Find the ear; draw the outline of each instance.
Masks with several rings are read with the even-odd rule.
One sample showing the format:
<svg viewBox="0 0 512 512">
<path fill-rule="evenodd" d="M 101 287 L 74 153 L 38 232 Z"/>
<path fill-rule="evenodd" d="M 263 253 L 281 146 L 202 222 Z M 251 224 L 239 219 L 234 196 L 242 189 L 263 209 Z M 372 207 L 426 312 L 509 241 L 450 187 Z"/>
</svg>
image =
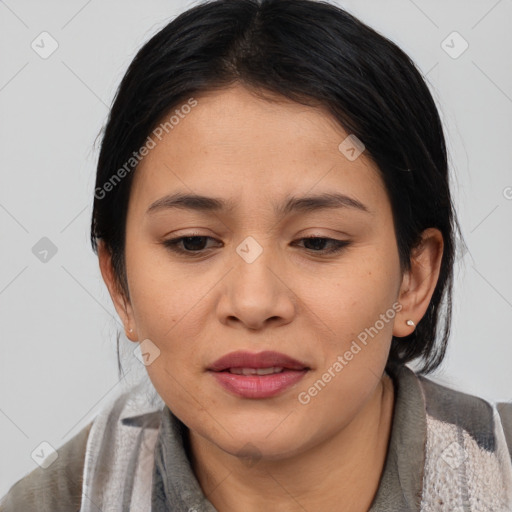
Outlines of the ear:
<svg viewBox="0 0 512 512">
<path fill-rule="evenodd" d="M 407 320 L 411 320 L 417 325 L 424 315 L 428 307 L 439 277 L 444 245 L 442 234 L 437 228 L 429 228 L 423 231 L 421 243 L 413 249 L 411 256 L 411 269 L 405 273 L 403 277 L 398 300 L 402 306 L 402 308 L 396 318 L 393 330 L 393 336 L 402 337 L 411 334 L 415 328 L 406 324 Z"/>
<path fill-rule="evenodd" d="M 115 308 L 124 325 L 126 337 L 132 341 L 137 342 L 138 338 L 134 318 L 133 311 L 129 300 L 123 291 L 115 273 L 113 268 L 111 254 L 103 240 L 99 240 L 98 245 L 98 254 L 100 270 L 104 281 L 108 289 Z M 129 331 L 131 327 L 132 332 Z"/>
</svg>

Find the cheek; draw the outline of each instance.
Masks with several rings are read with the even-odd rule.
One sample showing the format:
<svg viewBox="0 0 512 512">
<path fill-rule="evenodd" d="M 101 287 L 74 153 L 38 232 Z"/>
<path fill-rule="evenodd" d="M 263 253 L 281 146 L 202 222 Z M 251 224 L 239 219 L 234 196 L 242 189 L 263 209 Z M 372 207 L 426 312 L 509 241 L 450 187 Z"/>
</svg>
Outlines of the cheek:
<svg viewBox="0 0 512 512">
<path fill-rule="evenodd" d="M 365 255 L 354 260 L 335 282 L 324 288 L 318 288 L 315 294 L 308 297 L 310 307 L 325 325 L 329 326 L 329 338 L 333 341 L 324 345 L 324 366 L 319 370 L 322 374 L 330 370 L 337 378 L 332 378 L 328 373 L 323 380 L 329 380 L 333 396 L 348 392 L 347 401 L 359 386 L 364 388 L 369 372 L 379 375 L 384 369 L 389 352 L 395 318 L 400 308 L 396 293 L 400 275 L 398 262 L 393 251 L 386 252 L 368 248 Z"/>
<path fill-rule="evenodd" d="M 211 305 L 208 300 L 208 292 L 211 288 L 211 280 L 198 277 L 188 276 L 181 272 L 171 271 L 169 263 L 163 263 L 159 266 L 148 263 L 150 259 L 141 260 L 140 265 L 134 257 L 129 284 L 134 315 L 140 340 L 149 339 L 153 345 L 149 345 L 159 356 L 145 368 L 153 384 L 168 406 L 184 415 L 189 410 L 194 410 L 198 403 L 190 398 L 204 395 L 204 390 L 200 386 L 200 377 L 203 371 L 200 347 L 204 333 L 208 331 L 208 321 L 211 317 Z"/>
<path fill-rule="evenodd" d="M 187 324 L 186 317 L 190 312 L 194 314 L 195 306 L 200 305 L 200 300 L 207 290 L 207 283 L 192 274 L 192 266 L 187 269 L 173 267 L 165 255 L 165 251 L 159 247 L 150 245 L 137 247 L 131 247 L 126 253 L 127 274 L 132 306 L 135 318 L 140 335 L 158 340 L 170 337 L 178 324 L 182 330 Z"/>
<path fill-rule="evenodd" d="M 337 325 L 361 329 L 373 325 L 392 305 L 396 301 L 400 278 L 398 262 L 392 255 L 388 259 L 383 252 L 372 248 L 364 254 L 361 250 L 353 260 L 342 266 L 327 286 L 318 288 L 312 296 L 310 287 L 308 294 L 311 306 L 316 304 L 317 312 Z M 341 332 L 347 332 L 346 328 Z"/>
</svg>

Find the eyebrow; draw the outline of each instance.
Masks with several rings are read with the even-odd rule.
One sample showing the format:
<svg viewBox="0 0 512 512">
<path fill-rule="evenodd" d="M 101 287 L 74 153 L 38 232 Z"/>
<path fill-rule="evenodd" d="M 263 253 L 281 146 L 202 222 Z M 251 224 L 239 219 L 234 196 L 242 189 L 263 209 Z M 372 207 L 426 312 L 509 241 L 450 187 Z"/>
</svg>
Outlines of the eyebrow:
<svg viewBox="0 0 512 512">
<path fill-rule="evenodd" d="M 298 197 L 292 196 L 288 196 L 281 205 L 274 205 L 274 211 L 277 217 L 283 217 L 292 213 L 305 213 L 319 210 L 328 209 L 349 208 L 370 214 L 374 214 L 368 207 L 358 200 L 345 194 L 335 193 L 322 193 L 317 195 Z M 180 192 L 167 195 L 157 200 L 150 205 L 146 212 L 148 214 L 163 210 L 174 209 L 182 209 L 191 210 L 199 212 L 218 212 L 222 211 L 231 212 L 235 209 L 237 205 L 235 201 L 195 194 L 188 194 Z"/>
</svg>

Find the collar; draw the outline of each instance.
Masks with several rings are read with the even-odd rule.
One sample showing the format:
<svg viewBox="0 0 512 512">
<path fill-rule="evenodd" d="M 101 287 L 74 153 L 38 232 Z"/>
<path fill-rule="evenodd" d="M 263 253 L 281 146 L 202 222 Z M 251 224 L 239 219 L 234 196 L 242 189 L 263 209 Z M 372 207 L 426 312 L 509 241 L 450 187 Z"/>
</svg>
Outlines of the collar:
<svg viewBox="0 0 512 512">
<path fill-rule="evenodd" d="M 425 396 L 419 379 L 412 369 L 404 365 L 387 370 L 393 381 L 395 392 L 395 399 L 391 433 L 386 460 L 377 492 L 369 512 L 401 511 L 420 512 L 427 432 Z"/>
</svg>

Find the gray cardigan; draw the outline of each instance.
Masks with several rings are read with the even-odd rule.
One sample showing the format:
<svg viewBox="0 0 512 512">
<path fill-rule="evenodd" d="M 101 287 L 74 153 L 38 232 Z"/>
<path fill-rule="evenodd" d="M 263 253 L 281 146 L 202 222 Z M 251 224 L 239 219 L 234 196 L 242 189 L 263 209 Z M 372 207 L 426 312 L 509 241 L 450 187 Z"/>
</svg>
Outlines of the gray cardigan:
<svg viewBox="0 0 512 512">
<path fill-rule="evenodd" d="M 140 383 L 106 405 L 88 425 L 58 450 L 59 457 L 47 469 L 37 468 L 12 486 L 0 503 L 0 512 L 62 512 L 90 512 L 99 510 L 172 511 L 216 511 L 203 493 L 194 475 L 186 451 L 184 433 L 187 429 L 172 413 L 148 383 Z M 392 428 L 386 461 L 377 492 L 369 512 L 427 512 L 442 511 L 459 512 L 512 511 L 512 403 L 490 403 L 478 397 L 448 388 L 414 372 L 406 366 L 389 372 L 395 387 L 395 402 Z"/>
</svg>

